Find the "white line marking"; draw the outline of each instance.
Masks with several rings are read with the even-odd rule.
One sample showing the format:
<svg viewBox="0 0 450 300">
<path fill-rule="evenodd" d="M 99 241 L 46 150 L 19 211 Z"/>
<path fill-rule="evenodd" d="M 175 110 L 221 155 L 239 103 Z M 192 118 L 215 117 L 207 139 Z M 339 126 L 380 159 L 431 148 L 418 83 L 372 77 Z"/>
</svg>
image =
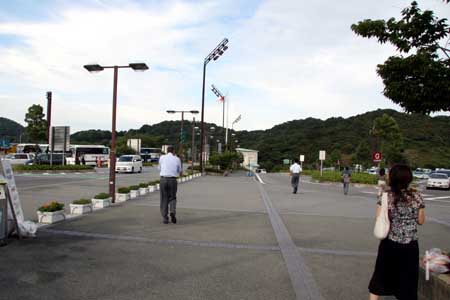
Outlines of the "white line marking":
<svg viewBox="0 0 450 300">
<path fill-rule="evenodd" d="M 425 198 L 425 200 L 431 200 L 446 199 L 450 199 L 450 196 L 441 196 L 439 197 Z"/>
<path fill-rule="evenodd" d="M 261 178 L 257 173 L 254 173 L 256 177 L 261 184 L 265 184 Z"/>
</svg>

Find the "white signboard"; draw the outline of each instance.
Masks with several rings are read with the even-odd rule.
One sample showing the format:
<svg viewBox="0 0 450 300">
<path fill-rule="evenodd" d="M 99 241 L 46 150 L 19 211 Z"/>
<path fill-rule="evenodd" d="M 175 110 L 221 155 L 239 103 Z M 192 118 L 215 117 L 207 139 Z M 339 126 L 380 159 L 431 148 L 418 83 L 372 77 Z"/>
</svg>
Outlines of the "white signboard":
<svg viewBox="0 0 450 300">
<path fill-rule="evenodd" d="M 4 176 L 7 182 L 8 189 L 12 204 L 19 224 L 24 222 L 24 216 L 17 188 L 15 183 L 13 171 L 10 162 L 6 160 L 2 160 L 1 163 L 3 168 Z M 7 213 L 11 216 L 12 216 L 12 212 Z"/>
<path fill-rule="evenodd" d="M 300 155 L 300 162 L 304 162 L 305 158 L 305 155 Z"/>
<path fill-rule="evenodd" d="M 319 152 L 319 160 L 323 161 L 324 160 L 326 159 L 326 151 L 322 150 L 320 151 Z"/>
<path fill-rule="evenodd" d="M 128 147 L 129 147 L 136 151 L 137 154 L 140 154 L 141 148 L 141 139 L 128 139 L 127 142 Z"/>
</svg>

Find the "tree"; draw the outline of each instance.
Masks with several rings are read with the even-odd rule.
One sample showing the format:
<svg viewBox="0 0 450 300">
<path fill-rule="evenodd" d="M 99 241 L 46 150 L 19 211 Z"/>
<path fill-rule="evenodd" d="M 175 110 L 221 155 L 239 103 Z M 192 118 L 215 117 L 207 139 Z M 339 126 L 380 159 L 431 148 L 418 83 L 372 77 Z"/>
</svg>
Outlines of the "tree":
<svg viewBox="0 0 450 300">
<path fill-rule="evenodd" d="M 364 140 L 359 143 L 354 156 L 354 161 L 358 164 L 360 164 L 365 168 L 369 167 L 372 163 L 372 155 L 369 143 L 365 140 Z"/>
<path fill-rule="evenodd" d="M 226 151 L 224 153 L 212 155 L 209 159 L 210 164 L 215 166 L 219 166 L 221 168 L 220 169 L 224 170 L 232 168 L 237 165 L 243 161 L 241 153 Z"/>
<path fill-rule="evenodd" d="M 405 159 L 403 155 L 403 137 L 399 127 L 397 123 L 394 118 L 384 113 L 382 116 L 375 119 L 373 123 L 373 127 L 371 131 L 371 136 L 377 140 L 378 149 L 374 149 L 381 151 L 384 159 L 388 164 L 400 163 L 404 163 Z"/>
<path fill-rule="evenodd" d="M 402 11 L 402 19 L 398 20 L 392 18 L 387 21 L 383 20 L 365 20 L 352 25 L 351 29 L 358 35 L 368 38 L 376 37 L 381 44 L 388 42 L 395 46 L 400 53 L 415 52 L 408 56 L 391 56 L 384 63 L 377 66 L 377 73 L 382 79 L 385 86 L 383 93 L 395 103 L 400 105 L 408 112 L 424 113 L 428 114 L 439 110 L 450 111 L 450 49 L 438 44 L 450 34 L 447 19 L 438 19 L 431 10 L 421 12 L 416 1 Z"/>
<path fill-rule="evenodd" d="M 45 116 L 43 112 L 43 107 L 39 105 L 35 104 L 28 108 L 28 111 L 25 116 L 25 121 L 28 125 L 26 128 L 26 132 L 31 142 L 35 142 L 37 143 L 46 140 L 47 128 L 48 127 L 47 122 L 44 118 Z"/>
</svg>

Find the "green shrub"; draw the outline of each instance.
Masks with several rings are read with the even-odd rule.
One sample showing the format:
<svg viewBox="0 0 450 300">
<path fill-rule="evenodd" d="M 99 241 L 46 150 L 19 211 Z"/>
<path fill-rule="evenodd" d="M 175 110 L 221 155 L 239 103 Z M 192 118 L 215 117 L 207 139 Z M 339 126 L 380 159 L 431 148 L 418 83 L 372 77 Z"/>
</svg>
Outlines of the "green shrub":
<svg viewBox="0 0 450 300">
<path fill-rule="evenodd" d="M 148 186 L 148 184 L 146 183 L 139 183 L 139 187 L 142 188 L 147 188 Z"/>
<path fill-rule="evenodd" d="M 306 170 L 302 172 L 302 175 L 307 175 L 311 176 L 315 180 L 322 182 L 342 182 L 341 172 L 335 171 L 323 171 L 322 177 L 320 175 L 320 171 L 314 170 Z M 377 184 L 378 178 L 376 175 L 370 175 L 372 174 L 353 172 L 355 173 L 351 173 L 351 183 L 373 184 Z"/>
<path fill-rule="evenodd" d="M 122 187 L 118 188 L 118 193 L 122 194 L 126 194 L 130 193 L 130 188 L 126 187 Z"/>
<path fill-rule="evenodd" d="M 131 190 L 139 190 L 139 186 L 137 185 L 133 185 L 128 188 Z"/>
<path fill-rule="evenodd" d="M 69 171 L 74 170 L 72 171 L 83 170 L 93 170 L 95 166 L 83 165 L 51 165 L 53 166 L 47 165 L 13 165 L 13 169 L 16 171 L 49 171 L 53 170 L 62 171 Z"/>
<path fill-rule="evenodd" d="M 73 204 L 82 205 L 91 204 L 91 200 L 82 198 L 83 199 L 75 200 L 71 203 Z"/>
<path fill-rule="evenodd" d="M 101 193 L 96 195 L 95 194 L 94 199 L 108 199 L 110 197 L 109 194 L 105 193 Z"/>
<path fill-rule="evenodd" d="M 52 201 L 52 202 L 47 203 L 38 208 L 39 211 L 42 212 L 53 212 L 61 210 L 65 209 L 64 208 L 64 204 L 56 201 Z"/>
</svg>

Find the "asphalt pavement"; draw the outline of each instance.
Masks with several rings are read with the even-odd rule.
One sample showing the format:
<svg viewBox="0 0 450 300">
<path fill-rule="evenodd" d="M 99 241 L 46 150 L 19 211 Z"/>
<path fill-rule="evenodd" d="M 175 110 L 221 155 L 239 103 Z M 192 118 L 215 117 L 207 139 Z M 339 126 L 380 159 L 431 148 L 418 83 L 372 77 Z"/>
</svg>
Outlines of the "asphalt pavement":
<svg viewBox="0 0 450 300">
<path fill-rule="evenodd" d="M 262 183 L 242 173 L 235 173 L 228 177 L 206 176 L 179 185 L 178 198 L 178 224 L 162 224 L 159 212 L 159 194 L 155 193 L 78 218 L 41 229 L 35 239 L 13 240 L 2 251 L 0 258 L 0 299 L 315 299 L 366 299 L 368 283 L 373 270 L 378 242 L 372 235 L 376 199 L 373 187 L 352 185 L 349 195 L 344 196 L 340 184 L 311 183 L 302 179 L 299 194 L 292 194 L 287 174 L 262 174 Z M 420 251 L 434 247 L 450 250 L 450 201 L 440 198 L 444 202 L 426 201 L 427 223 L 419 228 Z M 431 191 L 429 198 L 444 197 L 449 192 Z"/>
</svg>

